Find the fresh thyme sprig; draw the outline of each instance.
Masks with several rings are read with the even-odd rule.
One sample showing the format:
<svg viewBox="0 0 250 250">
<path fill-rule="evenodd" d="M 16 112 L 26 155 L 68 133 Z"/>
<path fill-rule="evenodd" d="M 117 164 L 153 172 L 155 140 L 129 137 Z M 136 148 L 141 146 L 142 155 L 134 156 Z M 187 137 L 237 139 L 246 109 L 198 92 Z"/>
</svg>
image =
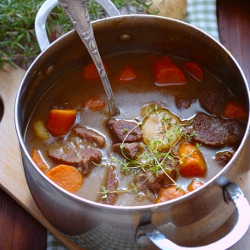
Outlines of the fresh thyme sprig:
<svg viewBox="0 0 250 250">
<path fill-rule="evenodd" d="M 44 0 L 2 0 L 0 4 L 0 68 L 2 68 L 4 63 L 6 63 L 15 67 L 15 63 L 25 69 L 27 69 L 31 63 L 36 57 L 41 52 L 35 37 L 34 24 L 36 15 Z M 58 6 L 50 14 L 47 21 L 47 30 L 50 40 L 52 41 L 73 28 L 67 16 L 62 8 Z M 138 12 L 136 13 L 145 12 L 150 12 L 148 7 L 152 4 L 152 0 L 142 1 L 144 0 L 111 0 L 117 8 L 119 10 L 126 8 L 128 13 Z M 89 0 L 87 3 L 89 14 L 92 21 L 106 16 L 106 14 L 102 7 L 93 0 Z"/>
<path fill-rule="evenodd" d="M 131 173 L 135 175 L 141 171 L 146 172 L 152 173 L 138 186 L 133 183 L 131 183 L 132 188 L 125 190 L 116 190 L 112 191 L 108 190 L 103 186 L 101 187 L 102 191 L 100 192 L 104 196 L 101 198 L 106 198 L 108 193 L 129 193 L 134 192 L 135 195 L 138 191 L 139 187 L 148 180 L 148 178 L 154 174 L 157 175 L 159 171 L 163 171 L 167 178 L 169 178 L 172 183 L 178 187 L 178 185 L 168 172 L 175 170 L 175 165 L 182 163 L 184 158 L 190 156 L 195 150 L 199 150 L 201 144 L 197 143 L 193 150 L 186 155 L 178 156 L 175 151 L 176 147 L 182 139 L 189 140 L 195 135 L 193 131 L 186 132 L 183 128 L 192 125 L 192 120 L 182 122 L 178 123 L 172 123 L 171 118 L 167 118 L 163 115 L 161 120 L 163 127 L 166 125 L 164 133 L 168 133 L 167 128 L 168 126 L 172 126 L 176 127 L 168 134 L 169 138 L 169 142 L 171 142 L 173 135 L 173 131 L 178 134 L 179 139 L 175 141 L 167 151 L 163 151 L 159 150 L 161 144 L 163 143 L 160 139 L 152 142 L 148 141 L 143 147 L 142 154 L 139 154 L 136 159 L 131 159 L 127 158 L 124 152 L 124 144 L 128 135 L 133 133 L 134 129 L 142 125 L 144 119 L 146 119 L 151 113 L 159 114 L 161 111 L 156 104 L 154 106 L 148 109 L 145 115 L 142 119 L 141 123 L 138 122 L 134 128 L 127 132 L 127 134 L 124 140 L 121 144 L 120 148 L 124 158 L 122 161 L 119 157 L 112 156 L 111 159 L 115 164 L 120 166 L 120 170 L 127 175 Z M 158 143 L 159 147 L 155 147 Z"/>
</svg>

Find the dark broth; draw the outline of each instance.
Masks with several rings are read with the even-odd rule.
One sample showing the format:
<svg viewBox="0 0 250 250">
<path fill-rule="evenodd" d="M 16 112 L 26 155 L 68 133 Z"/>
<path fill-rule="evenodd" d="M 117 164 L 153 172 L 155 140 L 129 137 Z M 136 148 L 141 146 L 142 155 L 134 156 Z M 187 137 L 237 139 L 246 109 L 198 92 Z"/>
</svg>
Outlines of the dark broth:
<svg viewBox="0 0 250 250">
<path fill-rule="evenodd" d="M 140 113 L 143 106 L 154 102 L 163 108 L 166 108 L 176 115 L 182 120 L 191 119 L 199 112 L 208 113 L 199 105 L 198 96 L 200 92 L 205 90 L 214 89 L 223 84 L 215 77 L 210 73 L 204 69 L 204 80 L 200 82 L 186 72 L 187 84 L 178 86 L 156 86 L 154 82 L 152 54 L 143 53 L 133 53 L 129 54 L 123 54 L 104 58 L 104 62 L 109 66 L 109 70 L 108 74 L 114 94 L 116 102 L 120 110 L 120 114 L 114 118 L 132 120 L 136 118 L 141 119 Z M 93 96 L 98 96 L 106 100 L 105 94 L 101 83 L 99 79 L 89 82 L 85 82 L 82 77 L 83 65 L 82 65 L 61 77 L 47 92 L 39 102 L 35 108 L 26 132 L 26 144 L 30 152 L 34 148 L 39 149 L 43 156 L 45 161 L 51 168 L 56 165 L 47 155 L 48 148 L 59 146 L 62 144 L 71 146 L 82 142 L 77 142 L 71 136 L 67 135 L 62 138 L 55 138 L 51 137 L 48 141 L 42 141 L 37 138 L 33 128 L 33 123 L 38 120 L 42 120 L 46 124 L 49 112 L 52 106 L 63 105 L 78 110 L 76 122 L 77 123 L 97 131 L 106 136 L 106 147 L 102 149 L 103 159 L 102 163 L 92 169 L 89 175 L 85 177 L 83 187 L 75 194 L 81 197 L 94 201 L 100 198 L 100 187 L 103 183 L 110 156 L 116 156 L 112 151 L 112 140 L 106 124 L 109 117 L 107 104 L 103 111 L 93 111 L 89 110 L 84 107 L 85 100 Z M 202 146 L 201 150 L 206 160 L 207 166 L 207 172 L 205 178 L 199 178 L 202 182 L 206 182 L 218 173 L 223 168 L 216 163 L 214 157 L 216 152 L 231 148 L 214 148 Z M 120 194 L 116 205 L 142 205 L 154 203 L 154 197 L 150 196 L 143 197 L 141 193 L 137 194 Z M 130 65 L 139 74 L 138 78 L 126 84 L 118 84 L 117 75 L 125 65 Z M 176 107 L 176 100 L 182 98 L 193 98 L 197 99 L 189 108 L 181 110 Z M 118 180 L 120 181 L 119 188 L 128 188 L 129 183 L 133 182 L 133 177 L 124 175 L 117 169 Z M 179 176 L 177 183 L 185 190 L 193 178 L 184 178 Z M 174 57 L 170 56 L 177 66 L 181 67 L 184 59 Z M 232 99 L 236 99 L 228 90 Z"/>
</svg>

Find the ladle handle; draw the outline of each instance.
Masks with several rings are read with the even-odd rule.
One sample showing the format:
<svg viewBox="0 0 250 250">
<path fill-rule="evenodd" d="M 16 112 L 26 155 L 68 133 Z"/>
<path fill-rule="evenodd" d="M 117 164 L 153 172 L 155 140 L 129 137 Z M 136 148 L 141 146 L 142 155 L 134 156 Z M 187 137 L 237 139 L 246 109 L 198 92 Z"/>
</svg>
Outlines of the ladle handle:
<svg viewBox="0 0 250 250">
<path fill-rule="evenodd" d="M 86 4 L 86 0 L 59 0 L 60 4 L 66 12 L 72 23 L 79 36 L 86 47 L 91 57 L 92 58 L 97 69 L 103 85 L 106 95 L 108 99 L 109 110 L 110 116 L 113 116 L 119 114 L 119 110 L 115 102 L 111 86 L 108 78 L 97 46 L 89 16 Z"/>
<path fill-rule="evenodd" d="M 177 245 L 168 239 L 151 223 L 144 225 L 138 227 L 136 235 L 137 241 L 139 241 L 141 237 L 147 236 L 159 249 L 166 250 L 208 250 L 227 249 L 232 246 L 241 239 L 248 229 L 250 224 L 250 207 L 248 202 L 240 188 L 236 184 L 232 183 L 226 187 L 224 191 L 227 198 L 226 201 L 232 201 L 237 209 L 238 217 L 236 223 L 232 230 L 225 236 L 219 240 L 215 242 L 205 246 L 195 247 L 186 247 Z"/>
<path fill-rule="evenodd" d="M 86 0 L 59 0 L 60 4 L 66 12 L 79 36 L 83 42 L 94 62 L 100 76 L 106 95 L 108 99 L 109 112 L 110 116 L 113 116 L 119 114 L 119 110 L 114 100 L 112 89 L 110 85 L 109 80 L 105 71 L 104 66 L 99 53 L 95 39 L 87 8 L 86 4 Z M 49 45 L 49 40 L 46 31 L 45 25 L 47 17 L 51 10 L 58 4 L 57 0 L 47 0 L 42 6 L 39 11 L 36 18 L 35 23 L 35 29 L 38 42 L 40 47 L 42 51 L 46 49 Z M 111 1 L 107 0 L 96 0 L 105 10 L 109 15 L 118 15 L 120 14 Z"/>
<path fill-rule="evenodd" d="M 48 48 L 50 44 L 48 36 L 46 30 L 46 22 L 47 18 L 50 13 L 58 4 L 58 0 L 46 0 L 41 7 L 38 12 L 36 16 L 35 23 L 35 31 L 37 40 L 41 51 L 43 51 Z M 101 5 L 110 17 L 120 15 L 120 13 L 112 2 L 108 0 L 95 0 L 97 3 Z"/>
</svg>

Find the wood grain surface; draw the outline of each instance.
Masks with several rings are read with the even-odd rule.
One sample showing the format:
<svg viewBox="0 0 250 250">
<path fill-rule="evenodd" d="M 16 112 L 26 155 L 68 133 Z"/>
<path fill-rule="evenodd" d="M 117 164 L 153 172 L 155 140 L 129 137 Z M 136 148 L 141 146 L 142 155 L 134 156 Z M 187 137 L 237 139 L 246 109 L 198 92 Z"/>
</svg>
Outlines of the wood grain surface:
<svg viewBox="0 0 250 250">
<path fill-rule="evenodd" d="M 0 71 L 0 94 L 4 104 L 3 118 L 0 124 L 0 188 L 0 250 L 3 249 L 33 249 L 42 250 L 46 249 L 47 228 L 70 249 L 82 249 L 72 243 L 51 226 L 39 211 L 30 195 L 24 176 L 20 161 L 17 139 L 15 135 L 13 107 L 16 91 L 25 72 L 19 68 L 16 70 L 8 66 L 4 71 Z M 221 43 L 227 48 L 236 59 L 241 67 L 249 83 L 250 83 L 250 0 L 244 0 L 236 1 L 234 0 L 217 0 L 217 11 L 220 39 Z M 234 246 L 229 250 L 246 250 L 250 248 L 250 229 L 247 234 Z M 231 225 L 231 221 L 229 221 L 222 227 L 222 231 Z M 250 191 L 250 187 L 247 191 L 248 200 Z"/>
</svg>

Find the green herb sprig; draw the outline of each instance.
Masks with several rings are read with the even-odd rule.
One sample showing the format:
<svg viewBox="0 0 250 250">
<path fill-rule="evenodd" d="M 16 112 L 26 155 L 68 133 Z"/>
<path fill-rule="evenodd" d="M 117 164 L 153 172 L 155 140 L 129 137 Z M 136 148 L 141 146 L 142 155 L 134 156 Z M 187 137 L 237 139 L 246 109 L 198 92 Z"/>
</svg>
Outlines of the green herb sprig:
<svg viewBox="0 0 250 250">
<path fill-rule="evenodd" d="M 2 0 L 0 4 L 0 68 L 3 68 L 3 64 L 6 63 L 15 67 L 15 64 L 25 69 L 27 69 L 31 63 L 40 53 L 40 49 L 36 40 L 34 28 L 35 17 L 37 13 L 44 1 L 45 0 Z M 52 41 L 72 29 L 72 24 L 62 8 L 58 5 L 50 14 L 47 20 L 47 30 L 50 40 Z M 119 10 L 126 8 L 129 13 L 133 13 L 150 12 L 148 7 L 152 4 L 152 0 L 145 1 L 141 0 L 111 0 L 117 8 Z M 89 14 L 92 21 L 106 16 L 106 14 L 102 7 L 93 0 L 89 0 L 87 3 Z"/>
<path fill-rule="evenodd" d="M 166 151 L 159 151 L 160 146 L 163 142 L 159 140 L 148 142 L 143 147 L 142 154 L 139 154 L 136 159 L 131 159 L 127 158 L 124 152 L 124 142 L 129 134 L 133 133 L 133 132 L 136 127 L 140 127 L 143 123 L 138 123 L 134 128 L 128 131 L 126 136 L 123 142 L 121 143 L 120 147 L 124 160 L 117 157 L 112 156 L 111 159 L 114 163 L 116 165 L 120 167 L 120 171 L 125 173 L 126 175 L 131 174 L 135 175 L 142 171 L 150 173 L 146 179 L 141 183 L 137 186 L 133 183 L 130 184 L 131 188 L 124 190 L 117 190 L 111 191 L 102 186 L 100 193 L 104 196 L 101 198 L 106 198 L 108 193 L 132 193 L 137 194 L 140 186 L 147 181 L 148 178 L 154 174 L 157 176 L 159 171 L 163 171 L 167 178 L 178 188 L 180 188 L 178 185 L 169 173 L 174 170 L 177 171 L 175 166 L 182 163 L 184 158 L 188 157 L 195 151 L 200 149 L 201 145 L 197 142 L 193 150 L 186 155 L 183 154 L 181 157 L 176 154 L 176 147 L 182 139 L 189 140 L 196 134 L 192 131 L 186 132 L 183 128 L 192 125 L 192 120 L 182 122 L 173 124 L 171 121 L 171 118 L 167 118 L 163 115 L 162 117 L 161 123 L 168 125 L 166 127 L 170 125 L 174 127 L 173 131 L 178 135 L 179 139 L 171 145 L 171 147 Z M 155 105 L 147 110 L 146 115 L 142 118 L 142 122 L 152 113 L 160 114 L 161 110 Z M 173 135 L 166 130 L 165 133 L 168 134 L 170 143 Z M 158 145 L 159 147 L 155 146 Z"/>
</svg>

